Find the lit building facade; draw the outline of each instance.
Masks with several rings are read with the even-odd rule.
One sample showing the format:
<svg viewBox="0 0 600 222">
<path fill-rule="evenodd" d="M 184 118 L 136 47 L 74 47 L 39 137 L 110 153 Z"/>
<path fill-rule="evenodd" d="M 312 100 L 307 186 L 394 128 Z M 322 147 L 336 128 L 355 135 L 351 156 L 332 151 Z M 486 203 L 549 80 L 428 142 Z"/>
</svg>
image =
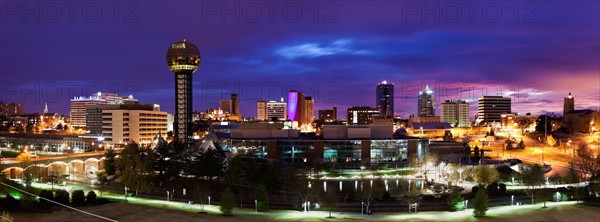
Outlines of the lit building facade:
<svg viewBox="0 0 600 222">
<path fill-rule="evenodd" d="M 435 96 L 434 91 L 432 91 L 426 84 L 426 88 L 422 91 L 419 92 L 418 103 L 418 117 L 430 117 L 435 116 Z"/>
<path fill-rule="evenodd" d="M 116 94 L 112 93 L 103 93 L 99 92 L 88 97 L 76 97 L 70 100 L 70 123 L 72 127 L 81 128 L 85 128 L 87 123 L 86 118 L 86 112 L 87 106 L 105 104 L 122 104 L 127 101 L 136 102 L 138 101 L 131 96 L 120 96 Z"/>
<path fill-rule="evenodd" d="M 390 119 L 394 119 L 394 84 L 388 84 L 386 80 L 377 85 L 376 90 L 376 106 L 379 110 L 381 118 Z"/>
<path fill-rule="evenodd" d="M 237 94 L 231 94 L 232 108 L 232 114 L 234 114 L 241 115 L 240 110 L 239 99 L 239 95 Z"/>
<path fill-rule="evenodd" d="M 224 113 L 228 113 L 233 114 L 233 111 L 232 100 L 221 100 L 220 103 L 220 108 Z"/>
<path fill-rule="evenodd" d="M 263 121 L 267 119 L 267 103 L 264 99 L 260 99 L 257 103 L 257 120 Z"/>
<path fill-rule="evenodd" d="M 440 117 L 442 122 L 446 122 L 450 123 L 454 127 L 470 127 L 470 108 L 469 104 L 464 101 L 460 100 L 452 101 L 448 100 L 440 105 Z"/>
<path fill-rule="evenodd" d="M 429 140 L 425 138 L 408 137 L 398 138 L 392 138 L 392 132 L 391 127 L 355 126 L 328 126 L 323 137 L 310 136 L 301 134 L 296 130 L 273 130 L 269 133 L 265 133 L 264 130 L 253 130 L 258 132 L 254 133 L 239 129 L 231 130 L 231 136 L 228 147 L 234 155 L 240 155 L 246 158 L 266 159 L 270 161 L 282 163 L 301 163 L 345 164 L 358 166 L 371 163 L 407 163 L 410 157 L 414 155 L 421 159 L 429 152 Z M 385 136 L 379 135 L 384 132 Z"/>
<path fill-rule="evenodd" d="M 574 102 L 574 97 L 570 94 L 564 99 L 563 122 L 563 126 L 567 127 L 571 133 L 591 133 L 596 132 L 600 130 L 600 111 L 588 109 L 576 110 Z"/>
<path fill-rule="evenodd" d="M 111 145 L 124 144 L 131 142 L 135 142 L 144 145 L 151 143 L 154 137 L 160 133 L 167 133 L 167 113 L 160 111 L 159 107 L 145 105 L 143 106 L 128 107 L 125 105 L 115 109 L 108 109 L 102 110 L 102 134 L 104 138 L 104 142 Z"/>
<path fill-rule="evenodd" d="M 0 102 L 0 116 L 15 116 L 24 115 L 24 109 L 23 104 L 19 104 L 13 103 L 7 104 Z"/>
<path fill-rule="evenodd" d="M 318 115 L 319 120 L 320 120 L 326 123 L 335 122 L 337 119 L 337 107 L 334 106 L 332 109 L 328 109 L 320 110 L 318 112 L 319 117 Z"/>
<path fill-rule="evenodd" d="M 192 121 L 192 105 L 193 101 L 192 94 L 192 75 L 198 68 L 201 62 L 201 56 L 197 47 L 193 44 L 184 40 L 173 43 L 168 49 L 166 57 L 168 67 L 175 75 L 175 109 L 174 134 L 175 139 L 187 145 L 191 145 L 192 133 L 191 125 Z"/>
<path fill-rule="evenodd" d="M 489 125 L 487 124 L 495 123 L 500 124 L 501 120 L 501 114 L 511 114 L 511 97 L 493 96 L 483 96 L 479 98 L 478 109 L 478 113 L 476 122 L 479 124 Z"/>
<path fill-rule="evenodd" d="M 267 102 L 266 105 L 266 120 L 277 120 L 281 121 L 286 120 L 287 115 L 288 116 L 287 112 L 288 108 L 288 104 L 284 102 L 282 97 L 281 102 L 271 101 Z"/>
<path fill-rule="evenodd" d="M 360 106 L 362 107 L 354 107 L 348 108 L 347 113 L 347 120 L 349 125 L 366 125 L 373 124 L 374 119 L 379 117 L 380 115 L 379 109 L 365 106 Z"/>
<path fill-rule="evenodd" d="M 314 101 L 312 97 L 305 97 L 304 108 L 304 112 L 303 116 L 304 120 L 302 121 L 304 125 L 311 125 L 314 119 Z"/>
</svg>

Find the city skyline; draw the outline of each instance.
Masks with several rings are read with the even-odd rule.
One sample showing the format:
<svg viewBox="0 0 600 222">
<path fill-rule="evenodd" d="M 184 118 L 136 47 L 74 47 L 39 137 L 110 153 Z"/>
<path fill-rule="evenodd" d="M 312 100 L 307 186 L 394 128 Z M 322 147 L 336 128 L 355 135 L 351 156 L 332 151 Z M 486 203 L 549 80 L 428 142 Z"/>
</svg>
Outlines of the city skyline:
<svg viewBox="0 0 600 222">
<path fill-rule="evenodd" d="M 128 23 L 105 20 L 92 24 L 84 21 L 56 23 L 52 28 L 31 22 L 19 22 L 20 17 L 8 16 L 0 34 L 2 86 L 0 101 L 23 103 L 27 112 L 42 112 L 46 101 L 51 112 L 67 114 L 69 99 L 73 96 L 85 96 L 96 91 L 111 92 L 127 95 L 132 94 L 144 102 L 160 104 L 168 113 L 175 113 L 172 97 L 172 73 L 163 65 L 164 46 L 185 38 L 196 43 L 206 57 L 199 74 L 194 76 L 194 110 L 200 111 L 216 107 L 233 92 L 239 94 L 241 113 L 247 116 L 256 116 L 256 102 L 261 98 L 277 100 L 293 87 L 314 97 L 316 110 L 325 109 L 334 105 L 343 110 L 353 106 L 373 106 L 373 86 L 383 80 L 396 83 L 395 112 L 404 117 L 417 112 L 414 100 L 423 86 L 428 85 L 436 92 L 436 111 L 442 101 L 460 99 L 471 103 L 471 118 L 476 108 L 473 103 L 488 90 L 487 95 L 497 95 L 497 88 L 502 89 L 501 96 L 512 96 L 514 110 L 523 113 L 562 112 L 562 99 L 569 91 L 577 98 L 576 109 L 592 108 L 598 110 L 600 98 L 598 19 L 597 2 L 583 2 L 577 5 L 560 2 L 538 2 L 539 9 L 533 22 L 513 21 L 509 3 L 499 3 L 506 15 L 495 23 L 478 16 L 471 21 L 448 22 L 446 18 L 437 23 L 430 17 L 408 16 L 405 22 L 393 15 L 402 7 L 401 3 L 384 2 L 388 7 L 377 7 L 377 13 L 369 13 L 368 19 L 355 19 L 354 15 L 369 9 L 355 2 L 336 2 L 339 9 L 333 22 L 313 22 L 287 23 L 280 14 L 274 22 L 235 22 L 232 15 L 221 22 L 217 16 L 206 16 L 207 22 L 194 25 L 193 21 L 203 21 L 204 16 L 193 12 L 202 7 L 163 7 L 161 2 L 137 3 L 139 10 L 135 21 Z M 291 25 L 296 28 L 273 35 L 264 35 L 278 29 L 276 25 Z M 173 19 L 189 20 L 190 30 L 179 29 L 183 24 L 172 26 Z M 163 16 L 174 13 L 175 9 L 182 12 L 178 18 Z M 576 10 L 580 16 L 564 16 Z M 256 96 L 255 86 L 260 88 L 261 94 Z M 162 34 L 147 38 L 158 30 Z M 36 38 L 40 33 L 44 35 L 44 41 Z M 27 53 L 42 48 L 37 54 Z M 109 33 L 119 32 L 118 38 Z M 276 92 L 269 98 L 269 90 Z M 46 75 L 53 78 L 42 80 Z M 245 44 L 250 40 L 256 44 Z"/>
</svg>

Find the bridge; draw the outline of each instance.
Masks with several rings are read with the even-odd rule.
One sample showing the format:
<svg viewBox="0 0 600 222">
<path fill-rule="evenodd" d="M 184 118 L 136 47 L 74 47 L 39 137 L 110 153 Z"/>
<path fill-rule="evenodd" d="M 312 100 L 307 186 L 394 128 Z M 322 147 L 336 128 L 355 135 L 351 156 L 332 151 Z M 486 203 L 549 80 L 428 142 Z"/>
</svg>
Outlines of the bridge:
<svg viewBox="0 0 600 222">
<path fill-rule="evenodd" d="M 33 178 L 37 178 L 53 176 L 72 176 L 71 179 L 77 178 L 82 179 L 95 177 L 95 173 L 100 170 L 103 170 L 104 152 L 92 152 L 69 154 L 46 156 L 41 156 L 36 158 L 32 158 L 30 163 L 25 163 L 16 161 L 15 158 L 4 158 L 2 161 L 2 173 L 7 177 L 14 179 L 20 179 L 27 174 Z"/>
</svg>

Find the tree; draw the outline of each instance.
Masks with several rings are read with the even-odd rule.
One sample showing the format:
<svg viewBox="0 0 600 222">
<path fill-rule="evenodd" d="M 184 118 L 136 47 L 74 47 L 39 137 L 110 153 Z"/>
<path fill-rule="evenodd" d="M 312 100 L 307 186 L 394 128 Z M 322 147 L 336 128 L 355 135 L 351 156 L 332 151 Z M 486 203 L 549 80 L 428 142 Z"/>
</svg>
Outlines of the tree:
<svg viewBox="0 0 600 222">
<path fill-rule="evenodd" d="M 359 183 L 360 188 L 357 191 L 357 195 L 365 206 L 367 213 L 370 213 L 370 206 L 376 199 L 380 199 L 382 197 L 384 190 L 384 185 L 383 181 L 379 179 L 375 180 L 366 180 L 363 174 L 361 174 L 361 179 Z"/>
<path fill-rule="evenodd" d="M 477 190 L 479 191 L 477 192 L 473 201 L 473 209 L 474 207 L 473 215 L 476 217 L 483 217 L 485 216 L 488 209 L 488 197 L 483 187 Z"/>
<path fill-rule="evenodd" d="M 492 166 L 478 165 L 475 169 L 475 174 L 474 179 L 477 184 L 481 185 L 485 185 L 490 184 L 494 182 L 498 179 L 498 171 Z"/>
<path fill-rule="evenodd" d="M 26 134 L 33 134 L 33 128 L 34 128 L 33 124 L 29 123 L 27 123 L 25 131 Z"/>
<path fill-rule="evenodd" d="M 257 189 L 256 191 L 257 209 L 259 211 L 268 211 L 269 209 L 269 197 L 268 192 L 265 186 L 261 184 Z"/>
<path fill-rule="evenodd" d="M 451 132 L 449 131 L 445 131 L 443 138 L 444 141 L 451 141 L 453 140 L 453 136 Z"/>
<path fill-rule="evenodd" d="M 209 192 L 210 192 L 210 188 L 206 183 L 206 181 L 202 180 L 197 180 L 195 184 L 194 195 L 195 200 L 201 205 L 201 212 L 205 212 L 204 205 L 205 207 L 205 201 L 207 200 Z"/>
<path fill-rule="evenodd" d="M 564 176 L 562 178 L 562 182 L 565 183 L 575 183 L 579 182 L 579 178 L 580 178 L 573 163 L 570 163 L 568 170 Z"/>
<path fill-rule="evenodd" d="M 521 169 L 522 175 L 522 182 L 528 187 L 526 191 L 531 197 L 532 204 L 534 204 L 535 198 L 535 189 L 540 186 L 545 182 L 544 174 L 543 170 L 541 166 L 537 164 L 534 165 L 529 167 L 524 167 Z"/>
<path fill-rule="evenodd" d="M 168 144 L 164 143 L 159 143 L 154 151 L 154 159 L 156 160 L 154 164 L 154 169 L 159 172 L 158 177 L 158 181 L 165 182 L 175 177 L 178 177 L 180 173 L 182 168 L 182 164 L 181 160 L 180 155 L 182 151 L 185 147 L 185 145 L 176 140 Z"/>
<path fill-rule="evenodd" d="M 72 194 L 72 199 L 71 201 L 73 205 L 80 205 L 80 206 L 85 204 L 85 195 L 83 191 L 84 190 L 74 190 Z"/>
<path fill-rule="evenodd" d="M 408 183 L 407 186 L 400 188 L 399 193 L 401 197 L 402 201 L 406 203 L 408 207 L 410 213 L 411 206 L 418 206 L 422 199 L 422 194 L 420 190 L 416 188 L 416 183 Z M 415 207 L 415 211 L 416 213 L 416 209 Z"/>
<path fill-rule="evenodd" d="M 332 189 L 330 192 L 323 192 L 320 196 L 322 205 L 326 208 L 329 213 L 329 216 L 326 218 L 333 218 L 331 213 L 332 213 L 333 208 L 336 206 L 337 202 L 337 197 L 333 191 Z"/>
<path fill-rule="evenodd" d="M 134 190 L 137 197 L 139 195 L 139 191 L 147 191 L 150 187 L 150 177 L 152 173 L 152 169 L 153 161 L 151 153 L 151 148 L 141 147 L 136 143 L 130 143 L 122 150 L 121 154 L 122 158 L 117 162 L 117 166 L 120 170 L 120 178 L 124 186 Z"/>
<path fill-rule="evenodd" d="M 521 139 L 519 143 L 517 145 L 517 149 L 525 149 L 526 147 L 524 141 Z"/>
<path fill-rule="evenodd" d="M 422 168 L 424 164 L 424 161 L 420 160 L 417 155 L 413 155 L 410 157 L 410 161 L 409 164 L 412 170 L 412 173 L 416 174 L 420 174 L 422 172 Z"/>
<path fill-rule="evenodd" d="M 224 178 L 224 182 L 228 185 L 232 186 L 230 185 L 240 184 L 243 182 L 244 172 L 245 166 L 242 157 L 239 155 L 235 155 L 228 163 L 228 167 L 225 173 Z"/>
<path fill-rule="evenodd" d="M 600 175 L 600 158 L 595 158 L 591 150 L 585 143 L 581 143 L 578 148 L 576 152 L 575 158 L 573 160 L 573 164 L 583 173 L 589 176 L 593 179 L 597 179 Z"/>
<path fill-rule="evenodd" d="M 558 117 L 556 114 L 552 113 L 547 113 L 549 114 L 541 115 L 539 116 L 536 122 L 536 126 L 535 128 L 536 132 L 541 133 L 548 133 L 552 132 L 552 122 L 559 118 Z"/>
<path fill-rule="evenodd" d="M 86 197 L 86 202 L 89 203 L 96 203 L 97 199 L 97 197 L 94 191 L 89 191 Z"/>
<path fill-rule="evenodd" d="M 221 195 L 221 205 L 220 210 L 224 215 L 228 215 L 228 216 L 232 215 L 233 208 L 235 204 L 235 200 L 236 202 L 234 195 L 229 188 L 226 188 L 224 192 Z"/>
<path fill-rule="evenodd" d="M 460 190 L 454 189 L 450 194 L 447 199 L 447 203 L 450 207 L 452 212 L 453 211 L 460 211 L 464 209 L 465 207 L 465 201 L 461 194 Z"/>
<path fill-rule="evenodd" d="M 513 143 L 511 139 L 507 139 L 509 140 L 506 140 L 506 145 L 505 149 L 508 150 L 512 150 L 513 148 Z"/>
<path fill-rule="evenodd" d="M 525 128 L 529 128 L 533 122 L 530 118 L 519 118 L 517 121 L 517 123 L 521 130 L 521 135 L 524 135 L 524 130 Z"/>
<path fill-rule="evenodd" d="M 313 197 L 315 193 L 315 190 L 312 185 L 312 181 L 307 178 L 302 170 L 289 166 L 284 169 L 282 180 L 283 187 L 295 195 L 297 205 L 295 206 L 303 205 L 309 201 L 311 197 Z"/>
<path fill-rule="evenodd" d="M 193 175 L 197 178 L 206 177 L 211 180 L 215 177 L 219 177 L 223 175 L 224 164 L 225 160 L 225 155 L 223 151 L 218 147 L 214 149 L 208 149 L 204 150 L 198 149 L 187 153 L 184 159 L 185 163 L 184 172 L 188 175 Z"/>
<path fill-rule="evenodd" d="M 116 171 L 116 153 L 114 149 L 110 148 L 111 149 L 106 150 L 105 154 L 105 158 L 103 164 L 105 171 L 108 175 L 114 175 Z"/>
</svg>

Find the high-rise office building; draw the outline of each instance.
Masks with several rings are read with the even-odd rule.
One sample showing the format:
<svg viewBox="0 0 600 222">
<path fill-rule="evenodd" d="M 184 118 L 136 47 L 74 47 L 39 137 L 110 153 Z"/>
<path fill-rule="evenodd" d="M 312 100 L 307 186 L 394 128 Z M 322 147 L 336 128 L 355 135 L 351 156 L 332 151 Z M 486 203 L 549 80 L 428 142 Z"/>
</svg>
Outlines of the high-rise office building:
<svg viewBox="0 0 600 222">
<path fill-rule="evenodd" d="M 426 88 L 422 91 L 419 92 L 418 103 L 418 117 L 431 117 L 435 116 L 435 96 L 433 91 L 426 84 Z"/>
<path fill-rule="evenodd" d="M 328 109 L 320 110 L 318 111 L 319 117 L 318 115 L 319 119 L 320 120 L 324 122 L 335 122 L 337 119 L 337 107 L 334 106 L 332 109 Z"/>
<path fill-rule="evenodd" d="M 105 93 L 99 92 L 94 94 L 89 97 L 75 97 L 70 100 L 70 123 L 72 127 L 86 127 L 86 109 L 88 105 L 111 104 L 122 104 L 127 101 L 131 101 L 133 102 L 138 101 L 131 96 L 120 96 L 116 94 L 112 93 Z"/>
<path fill-rule="evenodd" d="M 201 56 L 197 47 L 193 44 L 184 40 L 173 43 L 169 48 L 166 55 L 167 64 L 169 68 L 175 75 L 175 98 L 175 112 L 174 133 L 175 139 L 187 145 L 191 145 L 191 140 L 192 132 L 191 128 L 192 118 L 192 105 L 193 101 L 192 96 L 192 75 L 198 68 L 201 62 Z"/>
<path fill-rule="evenodd" d="M 233 114 L 233 107 L 232 100 L 221 100 L 220 103 L 220 109 L 225 113 Z"/>
<path fill-rule="evenodd" d="M 388 84 L 386 80 L 377 85 L 376 90 L 376 107 L 379 109 L 381 118 L 390 119 L 394 119 L 394 84 Z"/>
<path fill-rule="evenodd" d="M 483 96 L 479 98 L 478 109 L 477 123 L 481 124 L 496 123 L 501 123 L 501 114 L 507 114 L 511 113 L 511 97 L 493 96 Z"/>
<path fill-rule="evenodd" d="M 108 110 L 116 110 L 120 109 L 135 110 L 154 110 L 159 111 L 159 106 L 155 104 L 139 104 L 137 100 L 127 100 L 120 104 L 92 104 L 86 106 L 86 127 L 87 135 L 90 136 L 98 137 L 102 136 L 103 122 L 103 111 Z"/>
<path fill-rule="evenodd" d="M 469 127 L 470 123 L 469 104 L 464 101 L 460 100 L 452 101 L 448 100 L 442 103 L 440 107 L 440 111 L 441 121 L 450 123 L 454 127 Z"/>
<path fill-rule="evenodd" d="M 0 103 L 0 116 L 20 116 L 24 115 L 24 109 L 22 104 L 18 104 L 12 103 L 8 104 L 1 102 Z"/>
<path fill-rule="evenodd" d="M 266 105 L 266 119 L 269 120 L 278 120 L 282 121 L 285 120 L 288 115 L 287 111 L 288 109 L 288 104 L 284 102 L 283 98 L 281 98 L 281 102 L 273 101 L 269 101 Z"/>
<path fill-rule="evenodd" d="M 303 118 L 304 116 L 303 124 L 306 125 L 311 125 L 314 119 L 314 101 L 312 97 L 305 97 L 304 107 L 303 111 L 304 109 Z"/>
<path fill-rule="evenodd" d="M 257 103 L 257 120 L 267 120 L 267 103 L 264 99 L 260 99 Z"/>
<path fill-rule="evenodd" d="M 160 133 L 167 133 L 167 113 L 160 111 L 159 106 L 151 104 L 139 105 L 141 104 L 122 104 L 102 110 L 102 134 L 105 143 L 113 145 L 118 144 L 125 144 L 131 142 L 135 142 L 141 144 L 147 144 L 151 143 L 154 137 Z"/>
<path fill-rule="evenodd" d="M 563 122 L 567 121 L 566 120 L 567 113 L 568 113 L 571 111 L 575 110 L 574 99 L 574 98 L 571 94 L 571 92 L 569 92 L 568 96 L 564 98 L 563 116 Z"/>
<path fill-rule="evenodd" d="M 288 108 L 287 112 L 289 120 L 293 121 L 297 121 L 299 126 L 310 123 L 314 117 L 314 113 L 312 115 L 307 113 L 307 109 L 306 106 L 307 100 L 305 96 L 302 92 L 298 92 L 295 90 L 290 90 L 288 93 Z M 314 112 L 314 102 L 312 98 L 307 102 L 312 102 L 313 106 L 312 112 Z"/>
<path fill-rule="evenodd" d="M 347 112 L 347 116 L 348 124 L 351 125 L 368 125 L 373 124 L 374 119 L 379 117 L 380 116 L 380 112 L 378 108 L 375 108 L 363 106 L 361 107 L 354 107 L 348 108 Z"/>
<path fill-rule="evenodd" d="M 240 111 L 239 98 L 238 94 L 231 94 L 232 108 L 232 114 L 236 114 L 240 115 Z"/>
</svg>

